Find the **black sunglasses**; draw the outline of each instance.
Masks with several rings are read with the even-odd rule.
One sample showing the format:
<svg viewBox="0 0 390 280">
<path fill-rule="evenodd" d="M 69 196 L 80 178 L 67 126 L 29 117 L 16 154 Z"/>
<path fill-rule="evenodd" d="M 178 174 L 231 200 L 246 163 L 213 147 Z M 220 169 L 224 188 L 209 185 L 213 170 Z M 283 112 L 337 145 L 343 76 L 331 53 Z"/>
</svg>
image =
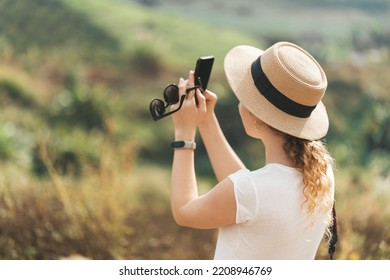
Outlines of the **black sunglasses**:
<svg viewBox="0 0 390 280">
<path fill-rule="evenodd" d="M 180 104 L 178 108 L 174 110 L 167 113 L 165 113 L 166 109 L 171 105 L 175 104 L 179 102 L 179 87 L 175 84 L 170 84 L 163 90 L 163 95 L 165 102 L 165 104 L 163 100 L 159 99 L 153 99 L 150 103 L 150 112 L 152 116 L 152 117 L 155 121 L 159 120 L 176 112 L 181 109 L 183 102 L 186 97 L 184 94 L 180 99 Z M 189 88 L 186 89 L 186 94 L 200 87 L 199 85 Z"/>
</svg>

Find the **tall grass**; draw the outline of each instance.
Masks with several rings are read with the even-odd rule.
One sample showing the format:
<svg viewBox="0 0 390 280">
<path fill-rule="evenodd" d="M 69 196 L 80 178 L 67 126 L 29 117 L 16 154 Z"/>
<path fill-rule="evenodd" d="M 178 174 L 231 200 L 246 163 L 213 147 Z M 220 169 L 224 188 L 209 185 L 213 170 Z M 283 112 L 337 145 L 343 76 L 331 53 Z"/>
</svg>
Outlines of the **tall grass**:
<svg viewBox="0 0 390 280">
<path fill-rule="evenodd" d="M 100 152 L 98 168 L 83 165 L 84 176 L 80 178 L 60 175 L 53 165 L 45 143 L 39 144 L 39 154 L 49 173 L 49 179 L 39 179 L 29 176 L 22 170 L 3 164 L 0 185 L 0 244 L 1 248 L 0 259 L 58 259 L 74 255 L 80 255 L 93 259 L 207 259 L 212 258 L 214 231 L 200 231 L 181 228 L 174 223 L 170 211 L 168 196 L 169 180 L 169 173 L 158 168 L 146 168 L 134 167 L 134 156 L 131 142 L 117 147 L 107 137 L 102 137 L 99 141 Z M 18 174 L 25 174 L 22 176 L 14 176 Z"/>
<path fill-rule="evenodd" d="M 388 187 L 390 184 L 390 176 L 382 177 L 378 166 L 374 166 L 369 170 L 353 170 L 349 173 L 341 170 L 339 171 L 336 197 L 339 216 L 339 222 L 341 231 L 340 236 L 339 255 L 339 259 L 390 259 L 390 207 L 388 203 L 390 196 L 390 190 Z"/>
<path fill-rule="evenodd" d="M 118 147 L 103 136 L 99 141 L 99 168 L 84 165 L 85 175 L 79 178 L 61 175 L 54 167 L 43 142 L 40 146 L 40 155 L 50 173 L 48 179 L 30 177 L 23 171 L 14 166 L 2 165 L 2 174 L 0 178 L 0 231 L 1 259 L 56 259 L 76 254 L 95 259 L 212 259 L 215 246 L 215 232 L 185 229 L 175 225 L 170 211 L 169 200 L 169 171 L 156 167 L 139 165 L 135 160 L 131 142 Z M 370 170 L 348 170 L 336 168 L 336 201 L 339 226 L 339 241 L 336 253 L 336 259 L 390 259 L 390 208 L 388 202 L 390 198 L 389 182 L 390 178 L 381 176 L 377 167 L 373 165 Z M 323 242 L 317 255 L 317 259 L 327 259 L 326 246 Z"/>
</svg>

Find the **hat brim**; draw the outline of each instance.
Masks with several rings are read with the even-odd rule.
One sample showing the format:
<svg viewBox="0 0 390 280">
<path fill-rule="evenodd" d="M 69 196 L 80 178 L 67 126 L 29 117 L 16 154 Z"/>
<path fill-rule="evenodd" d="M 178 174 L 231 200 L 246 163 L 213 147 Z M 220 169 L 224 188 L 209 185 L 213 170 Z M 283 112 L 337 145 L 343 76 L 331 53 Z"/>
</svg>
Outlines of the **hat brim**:
<svg viewBox="0 0 390 280">
<path fill-rule="evenodd" d="M 236 47 L 229 51 L 224 60 L 224 69 L 228 82 L 238 99 L 250 112 L 270 126 L 283 132 L 296 137 L 309 140 L 317 140 L 323 138 L 327 133 L 329 126 L 329 121 L 326 109 L 321 100 L 308 118 L 301 118 L 290 115 L 280 110 L 267 100 L 257 89 L 252 79 L 251 70 L 251 64 L 265 51 L 249 46 L 242 45 Z"/>
</svg>

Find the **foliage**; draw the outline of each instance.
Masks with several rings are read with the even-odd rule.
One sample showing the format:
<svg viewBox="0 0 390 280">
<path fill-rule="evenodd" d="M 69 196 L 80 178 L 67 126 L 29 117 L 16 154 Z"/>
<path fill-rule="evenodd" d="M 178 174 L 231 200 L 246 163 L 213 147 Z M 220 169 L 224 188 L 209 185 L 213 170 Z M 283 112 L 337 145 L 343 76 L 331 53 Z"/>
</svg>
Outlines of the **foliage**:
<svg viewBox="0 0 390 280">
<path fill-rule="evenodd" d="M 109 116 L 109 97 L 106 91 L 83 86 L 81 87 L 77 87 L 68 91 L 64 91 L 57 95 L 55 102 L 53 115 L 51 119 L 56 126 L 63 124 L 69 127 L 79 126 L 89 131 L 94 129 L 103 131 L 107 129 L 106 124 L 106 120 Z"/>
<path fill-rule="evenodd" d="M 3 106 L 9 105 L 11 103 L 17 104 L 23 107 L 35 107 L 35 101 L 23 86 L 18 83 L 18 82 L 11 78 L 6 78 L 2 77 L 4 78 L 0 78 L 0 104 Z"/>
<path fill-rule="evenodd" d="M 31 48 L 38 48 L 48 50 L 54 48 L 64 48 L 71 47 L 73 50 L 91 58 L 102 50 L 117 50 L 119 46 L 117 40 L 109 34 L 95 25 L 89 22 L 87 17 L 76 11 L 68 8 L 60 0 L 31 0 L 27 1 L 17 0 L 4 0 L 0 2 L 0 33 L 8 42 L 12 42 L 14 50 L 18 52 L 23 52 Z"/>
<path fill-rule="evenodd" d="M 3 160 L 8 160 L 12 158 L 13 156 L 14 150 L 14 146 L 12 143 L 12 138 L 1 130 L 0 133 L 0 159 Z"/>
<path fill-rule="evenodd" d="M 358 8 L 360 9 L 374 11 L 379 12 L 389 8 L 390 6 L 390 1 L 386 0 L 373 0 L 369 1 L 361 0 L 321 0 L 323 1 L 298 0 L 297 3 L 300 4 L 315 6 L 320 7 L 335 7 L 333 6 L 341 7 Z"/>
<path fill-rule="evenodd" d="M 141 4 L 148 6 L 153 6 L 158 4 L 158 1 L 156 0 L 137 0 L 137 2 L 139 2 Z"/>
<path fill-rule="evenodd" d="M 1 248 L 0 259 L 57 259 L 76 254 L 95 259 L 205 259 L 211 257 L 214 235 L 212 231 L 200 231 L 181 228 L 174 223 L 168 205 L 166 193 L 156 189 L 152 177 L 145 176 L 150 170 L 136 170 L 144 176 L 137 177 L 131 170 L 132 165 L 128 157 L 132 153 L 131 149 L 115 146 L 110 141 L 99 139 L 100 160 L 97 169 L 90 169 L 83 177 L 70 179 L 58 173 L 47 153 L 45 145 L 40 145 L 40 154 L 50 174 L 50 180 L 39 180 L 29 177 L 24 181 L 11 176 L 12 171 L 5 172 L 0 191 L 0 242 Z M 153 170 L 159 179 L 167 180 L 166 174 Z"/>
<path fill-rule="evenodd" d="M 129 63 L 136 72 L 147 77 L 153 78 L 157 76 L 162 72 L 164 67 L 163 64 L 162 59 L 160 59 L 160 55 L 150 46 L 146 44 L 134 47 L 129 59 Z"/>
</svg>

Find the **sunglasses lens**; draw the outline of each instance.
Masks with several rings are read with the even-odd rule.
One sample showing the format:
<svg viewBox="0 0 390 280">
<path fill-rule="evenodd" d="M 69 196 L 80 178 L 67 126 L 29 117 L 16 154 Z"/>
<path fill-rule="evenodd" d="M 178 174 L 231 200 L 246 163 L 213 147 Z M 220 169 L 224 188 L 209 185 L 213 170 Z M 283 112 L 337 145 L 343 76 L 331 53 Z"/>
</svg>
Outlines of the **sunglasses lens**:
<svg viewBox="0 0 390 280">
<path fill-rule="evenodd" d="M 171 84 L 165 88 L 164 93 L 163 93 L 165 101 L 169 104 L 176 104 L 179 100 L 179 89 L 177 85 Z"/>
<path fill-rule="evenodd" d="M 150 111 L 153 117 L 158 117 L 162 116 L 165 112 L 164 102 L 162 100 L 158 99 L 155 99 L 151 101 L 150 106 Z"/>
</svg>

